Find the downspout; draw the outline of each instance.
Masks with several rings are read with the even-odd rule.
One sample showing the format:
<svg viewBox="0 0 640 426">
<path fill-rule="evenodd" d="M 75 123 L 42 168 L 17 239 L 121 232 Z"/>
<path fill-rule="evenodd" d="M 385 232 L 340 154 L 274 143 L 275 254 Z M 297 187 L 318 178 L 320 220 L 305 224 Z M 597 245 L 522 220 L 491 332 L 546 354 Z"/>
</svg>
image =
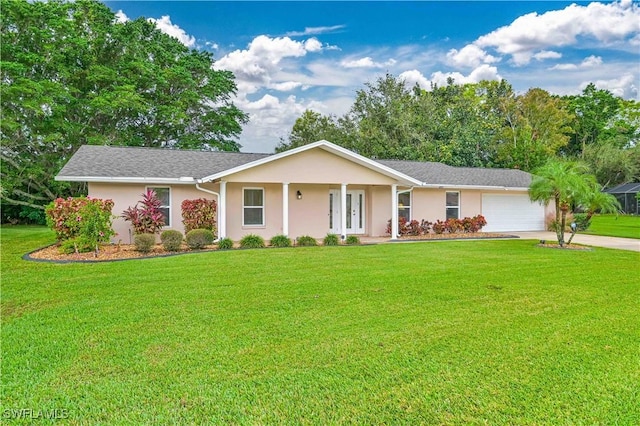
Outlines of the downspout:
<svg viewBox="0 0 640 426">
<path fill-rule="evenodd" d="M 196 189 L 213 195 L 216 196 L 218 204 L 218 210 L 220 207 L 220 194 L 216 192 L 199 186 L 199 183 L 195 183 L 197 184 L 195 185 Z M 218 211 L 218 227 L 220 223 L 220 211 Z M 216 242 L 220 240 L 220 234 L 218 231 L 218 236 L 216 240 L 215 239 Z"/>
</svg>

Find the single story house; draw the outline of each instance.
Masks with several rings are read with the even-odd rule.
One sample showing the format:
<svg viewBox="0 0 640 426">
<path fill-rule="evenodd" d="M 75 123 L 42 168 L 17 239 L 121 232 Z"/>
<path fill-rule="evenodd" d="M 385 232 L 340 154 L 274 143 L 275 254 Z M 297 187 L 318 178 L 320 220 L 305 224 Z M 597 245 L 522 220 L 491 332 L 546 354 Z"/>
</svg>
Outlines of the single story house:
<svg viewBox="0 0 640 426">
<path fill-rule="evenodd" d="M 635 183 L 628 183 L 619 185 L 605 190 L 604 192 L 608 193 L 616 197 L 622 208 L 622 212 L 629 214 L 640 214 L 640 199 L 638 199 L 638 194 L 640 191 L 640 181 Z"/>
<path fill-rule="evenodd" d="M 528 192 L 531 174 L 518 170 L 452 167 L 440 163 L 390 160 L 373 160 L 324 140 L 276 154 L 261 154 L 82 145 L 56 176 L 56 180 L 88 182 L 89 197 L 112 199 L 115 204 L 113 211 L 116 216 L 139 201 L 147 188 L 153 188 L 162 200 L 167 218 L 167 229 L 176 229 L 183 232 L 181 206 L 182 200 L 200 198 L 216 199 L 218 204 L 218 236 L 238 240 L 249 233 L 261 235 L 267 240 L 280 233 L 294 237 L 305 235 L 321 238 L 330 232 L 340 235 L 385 236 L 388 221 L 392 218 L 392 234 L 397 235 L 398 218 L 435 221 L 439 219 L 471 217 L 480 214 L 486 217 L 487 225 L 483 231 L 496 232 L 544 230 L 546 207 L 529 201 Z M 130 241 L 131 225 L 119 217 L 114 220 L 115 240 Z"/>
</svg>

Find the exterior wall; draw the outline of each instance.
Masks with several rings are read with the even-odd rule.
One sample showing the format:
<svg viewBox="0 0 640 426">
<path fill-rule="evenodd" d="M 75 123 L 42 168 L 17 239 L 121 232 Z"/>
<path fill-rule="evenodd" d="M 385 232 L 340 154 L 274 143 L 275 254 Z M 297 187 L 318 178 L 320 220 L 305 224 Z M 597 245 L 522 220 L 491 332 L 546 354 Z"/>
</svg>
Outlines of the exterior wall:
<svg viewBox="0 0 640 426">
<path fill-rule="evenodd" d="M 321 149 L 318 148 L 303 152 L 239 172 L 224 178 L 229 182 L 253 182 L 276 183 L 284 182 L 314 184 L 320 183 L 333 184 L 388 185 L 395 183 L 394 179 L 362 166 Z"/>
<path fill-rule="evenodd" d="M 171 215 L 169 227 L 164 227 L 163 230 L 170 229 L 174 229 L 184 233 L 184 228 L 182 224 L 181 206 L 182 200 L 200 198 L 213 199 L 218 200 L 215 196 L 196 189 L 194 185 L 131 184 L 113 183 L 96 183 L 90 182 L 88 188 L 88 196 L 95 198 L 110 199 L 114 201 L 114 207 L 112 212 L 116 217 L 113 222 L 113 227 L 117 234 L 111 240 L 115 242 L 120 240 L 124 243 L 128 243 L 132 242 L 131 224 L 120 217 L 124 210 L 140 201 L 147 187 L 170 187 L 170 209 Z M 218 192 L 219 185 L 206 184 L 201 187 Z"/>
<path fill-rule="evenodd" d="M 387 224 L 390 219 L 392 214 L 391 207 L 391 186 L 375 186 L 370 188 L 369 193 L 369 200 L 368 207 L 370 215 L 369 226 L 368 230 L 370 236 L 387 236 L 386 232 Z"/>
</svg>

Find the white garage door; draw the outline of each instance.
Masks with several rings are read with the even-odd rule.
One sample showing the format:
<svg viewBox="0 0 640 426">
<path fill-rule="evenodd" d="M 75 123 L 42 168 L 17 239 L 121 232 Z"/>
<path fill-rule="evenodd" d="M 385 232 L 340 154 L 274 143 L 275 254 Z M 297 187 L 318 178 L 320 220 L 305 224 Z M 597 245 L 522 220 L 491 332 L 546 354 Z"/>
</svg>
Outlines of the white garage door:
<svg viewBox="0 0 640 426">
<path fill-rule="evenodd" d="M 523 231 L 537 231 L 544 230 L 544 206 L 529 200 L 528 194 L 483 194 L 482 199 L 482 213 L 488 223 L 482 230 L 488 232 Z"/>
</svg>

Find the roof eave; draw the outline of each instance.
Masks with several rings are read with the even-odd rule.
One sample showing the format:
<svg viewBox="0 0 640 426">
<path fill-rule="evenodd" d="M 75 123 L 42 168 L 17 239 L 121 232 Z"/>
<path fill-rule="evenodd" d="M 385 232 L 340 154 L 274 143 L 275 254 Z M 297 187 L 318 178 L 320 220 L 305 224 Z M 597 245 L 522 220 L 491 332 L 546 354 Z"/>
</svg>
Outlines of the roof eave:
<svg viewBox="0 0 640 426">
<path fill-rule="evenodd" d="M 518 187 L 486 185 L 471 185 L 449 184 L 431 184 L 423 183 L 420 187 L 426 188 L 449 189 L 468 189 L 491 190 L 518 191 L 528 191 L 528 187 Z"/>
<path fill-rule="evenodd" d="M 108 183 L 146 183 L 171 184 L 192 185 L 198 182 L 195 179 L 190 177 L 172 178 L 146 177 L 111 177 L 89 176 L 69 176 L 59 175 L 54 178 L 58 181 L 85 182 Z"/>
</svg>

